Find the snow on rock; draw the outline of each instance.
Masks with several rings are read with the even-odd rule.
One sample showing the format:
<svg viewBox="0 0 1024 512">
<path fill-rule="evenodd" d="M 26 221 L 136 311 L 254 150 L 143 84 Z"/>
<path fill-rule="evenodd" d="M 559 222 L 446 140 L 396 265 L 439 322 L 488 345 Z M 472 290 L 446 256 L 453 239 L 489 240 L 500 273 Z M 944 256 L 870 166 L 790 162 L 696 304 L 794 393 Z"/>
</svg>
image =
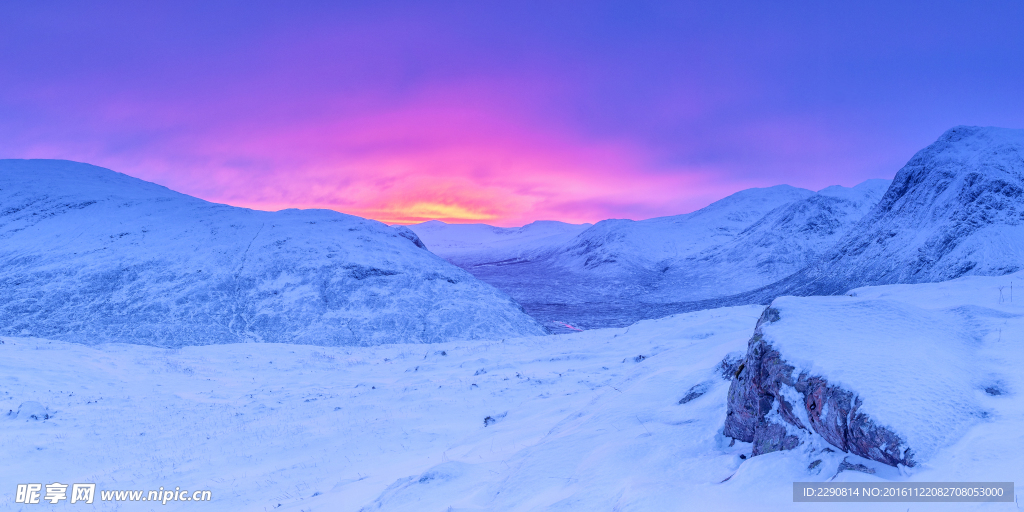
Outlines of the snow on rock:
<svg viewBox="0 0 1024 512">
<path fill-rule="evenodd" d="M 40 160 L 0 160 L 0 333 L 26 335 L 86 343 L 113 341 L 169 346 L 233 342 L 277 342 L 322 345 L 361 345 L 402 342 L 436 342 L 452 339 L 490 339 L 544 332 L 511 298 L 425 250 L 413 231 L 327 210 L 256 211 L 211 203 L 102 168 L 68 161 Z"/>
<path fill-rule="evenodd" d="M 1024 327 L 1024 301 L 1010 302 L 1007 290 L 1014 279 L 1019 284 L 1024 273 L 1005 278 L 966 278 L 940 284 L 882 286 L 857 289 L 842 297 L 779 297 L 766 309 L 748 346 L 747 357 L 734 374 L 724 434 L 754 444 L 753 455 L 797 447 L 801 430 L 815 432 L 838 449 L 893 466 L 933 462 L 942 449 L 958 443 L 975 425 L 991 420 L 984 396 L 999 396 L 1000 385 L 1014 370 L 1004 362 L 1019 359 L 1021 348 L 1005 342 L 1011 335 L 1020 344 L 1019 331 L 1009 335 L 1010 325 Z"/>
<path fill-rule="evenodd" d="M 818 433 L 830 444 L 848 452 L 893 466 L 915 466 L 914 454 L 901 437 L 885 427 L 879 426 L 862 411 L 862 399 L 840 386 L 830 384 L 827 379 L 801 371 L 794 377 L 795 368 L 763 336 L 764 324 L 779 321 L 779 310 L 770 307 L 766 309 L 751 340 L 747 358 L 736 371 L 730 393 L 724 434 L 742 441 L 753 443 L 752 455 L 761 455 L 780 450 L 791 450 L 799 444 L 800 436 L 793 433 L 793 427 Z"/>
<path fill-rule="evenodd" d="M 40 421 L 50 419 L 51 413 L 47 408 L 38 402 L 34 401 L 28 401 L 21 404 L 16 411 L 9 411 L 8 415 L 12 418 L 22 419 L 28 421 Z"/>
</svg>

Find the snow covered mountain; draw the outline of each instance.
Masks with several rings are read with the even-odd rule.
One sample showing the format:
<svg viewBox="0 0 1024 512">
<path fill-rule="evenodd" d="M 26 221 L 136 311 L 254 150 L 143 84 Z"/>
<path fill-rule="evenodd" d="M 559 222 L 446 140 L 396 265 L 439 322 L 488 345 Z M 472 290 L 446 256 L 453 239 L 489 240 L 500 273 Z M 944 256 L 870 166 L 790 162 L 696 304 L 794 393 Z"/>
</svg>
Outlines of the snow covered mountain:
<svg viewBox="0 0 1024 512">
<path fill-rule="evenodd" d="M 842 293 L 857 286 L 897 283 L 938 282 L 966 275 L 1003 275 L 1024 267 L 1024 130 L 959 126 L 947 131 L 936 142 L 919 152 L 899 171 L 890 187 L 874 209 L 831 249 L 807 267 L 779 282 L 755 293 L 736 297 L 732 303 L 766 302 L 779 295 L 821 295 Z"/>
<path fill-rule="evenodd" d="M 506 295 L 425 250 L 411 230 L 326 210 L 263 212 L 211 203 L 105 169 L 75 162 L 47 160 L 0 160 L 0 333 L 37 336 L 86 343 L 113 341 L 170 346 L 233 342 L 279 342 L 324 345 L 363 345 L 400 342 L 436 342 L 452 339 L 490 339 L 543 332 L 539 325 Z"/>
<path fill-rule="evenodd" d="M 571 229 L 562 225 L 557 236 L 537 237 L 523 243 L 491 243 L 496 237 L 488 235 L 494 230 L 503 234 L 510 231 L 477 224 L 462 229 L 475 236 L 463 236 L 458 243 L 438 239 L 439 254 L 514 297 L 527 311 L 554 332 L 583 327 L 623 326 L 644 318 L 654 318 L 678 311 L 677 303 L 718 298 L 756 289 L 798 271 L 826 250 L 874 206 L 889 184 L 888 180 L 870 180 L 855 187 L 829 187 L 817 193 L 785 185 L 741 191 L 693 213 L 642 221 L 604 220 L 568 239 Z M 454 230 L 455 226 L 427 223 L 411 227 L 431 245 L 432 229 Z M 461 241 L 469 239 L 483 247 Z"/>
<path fill-rule="evenodd" d="M 890 184 L 890 180 L 872 179 L 851 188 L 832 186 L 806 198 L 783 205 L 769 212 L 727 242 L 703 251 L 669 267 L 660 281 L 657 293 L 665 302 L 675 302 L 701 300 L 735 294 L 778 281 L 803 268 L 829 249 L 858 222 L 880 199 Z"/>
<path fill-rule="evenodd" d="M 464 265 L 477 277 L 509 293 L 546 326 L 593 327 L 627 325 L 640 319 L 729 305 L 765 304 L 782 295 L 829 295 L 866 285 L 944 281 L 965 275 L 1002 275 L 1024 267 L 1024 130 L 960 126 L 945 132 L 938 141 L 916 154 L 891 182 L 873 179 L 852 188 L 830 187 L 816 193 L 785 186 L 743 191 L 690 214 L 640 221 L 610 220 L 597 223 L 562 246 L 529 258 L 512 259 L 503 265 Z"/>
<path fill-rule="evenodd" d="M 707 249 L 727 242 L 769 212 L 778 207 L 814 195 L 811 191 L 785 185 L 780 185 L 768 188 L 754 188 L 738 192 L 693 213 L 637 221 L 614 219 L 599 222 L 579 235 L 553 258 L 555 263 L 571 271 L 592 271 L 607 275 L 627 275 L 637 271 L 660 270 L 665 266 Z"/>
<path fill-rule="evenodd" d="M 537 221 L 518 228 L 504 228 L 481 224 L 449 224 L 435 220 L 408 226 L 424 243 L 428 250 L 461 267 L 490 264 L 506 264 L 539 258 L 564 245 L 577 235 L 593 225 L 589 224 L 571 224 L 555 221 Z"/>
</svg>

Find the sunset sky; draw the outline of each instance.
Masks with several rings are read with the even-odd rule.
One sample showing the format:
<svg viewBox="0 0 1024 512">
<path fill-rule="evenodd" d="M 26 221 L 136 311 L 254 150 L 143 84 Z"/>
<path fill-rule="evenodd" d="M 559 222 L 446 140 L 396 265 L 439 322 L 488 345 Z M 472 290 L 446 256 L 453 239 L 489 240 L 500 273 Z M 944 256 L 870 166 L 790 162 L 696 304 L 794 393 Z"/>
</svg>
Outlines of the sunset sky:
<svg viewBox="0 0 1024 512">
<path fill-rule="evenodd" d="M 662 2 L 516 1 L 503 2 L 391 1 L 271 2 L 7 2 L 0 4 L 0 158 L 61 158 L 97 164 L 212 201 L 259 209 L 326 208 L 396 224 L 435 219 L 513 226 L 543 219 L 588 223 L 607 218 L 641 219 L 688 212 L 741 189 L 785 183 L 812 189 L 892 176 L 916 152 L 955 124 L 1024 127 L 1024 2 L 1020 0 L 964 2 Z"/>
</svg>

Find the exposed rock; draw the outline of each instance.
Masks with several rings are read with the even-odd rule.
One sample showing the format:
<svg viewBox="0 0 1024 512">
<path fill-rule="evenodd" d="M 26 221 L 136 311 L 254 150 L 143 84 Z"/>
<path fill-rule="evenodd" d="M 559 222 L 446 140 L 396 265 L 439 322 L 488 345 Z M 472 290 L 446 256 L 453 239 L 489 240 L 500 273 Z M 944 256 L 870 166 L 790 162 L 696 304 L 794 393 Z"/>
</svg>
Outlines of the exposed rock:
<svg viewBox="0 0 1024 512">
<path fill-rule="evenodd" d="M 45 406 L 35 401 L 28 401 L 21 404 L 16 414 L 16 418 L 26 420 L 40 421 L 49 419 L 52 415 Z"/>
<path fill-rule="evenodd" d="M 684 396 L 679 400 L 678 404 L 684 404 L 696 399 L 705 394 L 711 386 L 711 382 L 702 382 L 690 388 Z"/>
<path fill-rule="evenodd" d="M 844 459 L 840 464 L 838 468 L 837 474 L 840 472 L 849 470 L 850 471 L 855 471 L 862 472 L 868 474 L 875 474 L 876 471 L 872 468 L 870 468 L 862 464 L 855 463 L 851 463 Z"/>
<path fill-rule="evenodd" d="M 732 380 L 744 358 L 743 354 L 738 352 L 726 355 L 717 367 L 718 372 L 724 380 Z"/>
<path fill-rule="evenodd" d="M 802 372 L 796 374 L 796 368 L 785 361 L 780 353 L 763 339 L 762 324 L 780 321 L 779 311 L 768 306 L 759 320 L 754 335 L 749 342 L 746 357 L 735 372 L 730 386 L 724 434 L 742 441 L 753 443 L 753 456 L 793 448 L 799 444 L 798 429 L 815 432 L 830 444 L 844 451 L 893 466 L 900 464 L 914 466 L 913 453 L 898 434 L 877 425 L 865 414 L 859 411 L 862 402 L 853 392 L 828 383 L 825 379 Z"/>
<path fill-rule="evenodd" d="M 411 241 L 418 247 L 422 249 L 427 249 L 427 248 L 420 238 L 417 235 L 417 234 L 407 227 L 403 226 L 392 226 L 390 227 L 396 231 L 398 235 Z"/>
</svg>

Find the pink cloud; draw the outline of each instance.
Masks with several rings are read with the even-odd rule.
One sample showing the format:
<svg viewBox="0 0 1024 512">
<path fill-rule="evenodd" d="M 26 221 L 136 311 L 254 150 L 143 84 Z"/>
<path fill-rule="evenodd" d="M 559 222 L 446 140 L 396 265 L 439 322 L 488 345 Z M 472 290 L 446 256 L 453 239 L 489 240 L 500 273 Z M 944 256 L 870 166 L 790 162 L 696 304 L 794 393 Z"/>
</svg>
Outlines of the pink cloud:
<svg viewBox="0 0 1024 512">
<path fill-rule="evenodd" d="M 331 98 L 314 117 L 270 109 L 266 112 L 249 110 L 260 98 L 236 98 L 243 111 L 197 122 L 165 105 L 148 111 L 145 105 L 100 105 L 107 130 L 115 130 L 116 120 L 149 112 L 148 123 L 171 128 L 129 150 L 80 152 L 62 145 L 62 156 L 97 163 L 213 201 L 258 209 L 327 208 L 392 223 L 413 223 L 435 218 L 451 222 L 484 222 L 502 225 L 519 225 L 543 218 L 586 223 L 612 217 L 641 218 L 692 211 L 727 191 L 714 180 L 715 169 L 651 170 L 651 157 L 645 149 L 626 140 L 584 139 L 550 119 L 522 106 L 551 91 L 552 85 L 519 82 L 468 82 L 429 87 L 385 105 L 377 96 Z M 31 152 L 52 157 L 54 148 L 41 147 Z"/>
</svg>

